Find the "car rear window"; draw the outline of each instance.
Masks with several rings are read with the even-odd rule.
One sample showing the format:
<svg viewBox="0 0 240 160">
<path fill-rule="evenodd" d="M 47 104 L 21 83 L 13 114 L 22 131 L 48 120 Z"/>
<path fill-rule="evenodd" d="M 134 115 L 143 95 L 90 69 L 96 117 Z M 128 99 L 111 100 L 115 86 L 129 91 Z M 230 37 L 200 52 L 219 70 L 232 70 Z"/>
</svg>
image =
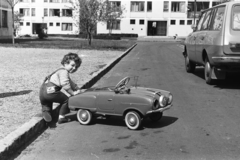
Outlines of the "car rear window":
<svg viewBox="0 0 240 160">
<path fill-rule="evenodd" d="M 223 6 L 216 8 L 217 10 L 215 16 L 213 18 L 213 23 L 212 30 L 220 30 L 222 28 L 224 15 L 225 10 L 225 6 Z"/>
<path fill-rule="evenodd" d="M 232 22 L 232 29 L 235 30 L 240 30 L 240 5 L 235 5 L 232 10 L 232 17 L 233 21 Z"/>
</svg>

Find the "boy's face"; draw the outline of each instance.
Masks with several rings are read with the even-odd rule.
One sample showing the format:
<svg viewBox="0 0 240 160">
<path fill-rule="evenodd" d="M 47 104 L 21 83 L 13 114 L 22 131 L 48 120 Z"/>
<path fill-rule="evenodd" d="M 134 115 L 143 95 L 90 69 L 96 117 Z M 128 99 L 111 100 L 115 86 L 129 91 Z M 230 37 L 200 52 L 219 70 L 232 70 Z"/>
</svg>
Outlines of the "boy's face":
<svg viewBox="0 0 240 160">
<path fill-rule="evenodd" d="M 75 73 L 73 72 L 77 71 L 78 68 L 75 62 L 76 61 L 70 60 L 69 63 L 65 63 L 64 66 L 65 69 L 70 73 Z"/>
</svg>

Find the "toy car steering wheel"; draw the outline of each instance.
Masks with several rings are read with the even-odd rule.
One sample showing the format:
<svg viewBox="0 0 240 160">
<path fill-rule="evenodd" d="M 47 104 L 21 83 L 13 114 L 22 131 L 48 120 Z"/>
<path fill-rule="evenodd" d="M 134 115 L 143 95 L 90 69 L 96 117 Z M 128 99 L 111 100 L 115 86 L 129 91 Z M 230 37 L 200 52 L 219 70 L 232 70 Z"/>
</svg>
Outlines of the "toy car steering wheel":
<svg viewBox="0 0 240 160">
<path fill-rule="evenodd" d="M 115 90 L 120 90 L 124 89 L 130 80 L 130 77 L 126 77 L 124 78 L 116 85 Z"/>
</svg>

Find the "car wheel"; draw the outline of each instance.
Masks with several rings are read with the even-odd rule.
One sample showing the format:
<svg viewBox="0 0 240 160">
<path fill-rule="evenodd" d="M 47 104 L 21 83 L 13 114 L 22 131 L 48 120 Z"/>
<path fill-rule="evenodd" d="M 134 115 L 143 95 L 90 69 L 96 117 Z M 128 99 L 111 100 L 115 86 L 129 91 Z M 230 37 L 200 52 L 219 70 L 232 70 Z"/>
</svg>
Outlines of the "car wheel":
<svg viewBox="0 0 240 160">
<path fill-rule="evenodd" d="M 212 84 L 213 83 L 213 79 L 211 78 L 212 74 L 213 67 L 210 65 L 208 58 L 206 58 L 205 61 L 205 65 L 204 72 L 205 80 L 207 84 Z"/>
<path fill-rule="evenodd" d="M 160 120 L 162 118 L 163 114 L 162 112 L 156 112 L 158 113 L 153 113 L 149 115 L 149 118 L 152 120 L 150 121 L 156 122 Z"/>
<path fill-rule="evenodd" d="M 80 124 L 84 124 L 85 125 L 90 124 L 90 123 L 92 119 L 92 113 L 90 111 L 82 109 L 79 109 L 77 113 L 77 118 L 80 123 Z"/>
<path fill-rule="evenodd" d="M 193 73 L 195 71 L 196 65 L 197 64 L 194 64 L 189 58 L 187 54 L 185 57 L 185 67 L 187 72 L 189 73 Z"/>
<path fill-rule="evenodd" d="M 129 111 L 125 116 L 125 122 L 128 128 L 132 130 L 137 130 L 141 125 L 141 123 L 142 121 L 140 116 L 137 112 L 133 111 Z"/>
</svg>

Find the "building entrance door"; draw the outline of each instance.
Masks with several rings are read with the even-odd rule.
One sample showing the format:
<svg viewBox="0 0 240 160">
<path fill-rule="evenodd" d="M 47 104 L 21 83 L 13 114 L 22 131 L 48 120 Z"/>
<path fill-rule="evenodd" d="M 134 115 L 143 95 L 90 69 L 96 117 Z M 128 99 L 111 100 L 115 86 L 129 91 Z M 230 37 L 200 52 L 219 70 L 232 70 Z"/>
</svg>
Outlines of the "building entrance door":
<svg viewBox="0 0 240 160">
<path fill-rule="evenodd" d="M 32 26 L 32 34 L 38 34 L 39 33 L 41 29 L 46 28 L 47 28 L 47 23 L 33 23 Z"/>
<path fill-rule="evenodd" d="M 150 36 L 166 36 L 167 34 L 167 21 L 148 21 L 148 31 L 147 35 Z"/>
</svg>

